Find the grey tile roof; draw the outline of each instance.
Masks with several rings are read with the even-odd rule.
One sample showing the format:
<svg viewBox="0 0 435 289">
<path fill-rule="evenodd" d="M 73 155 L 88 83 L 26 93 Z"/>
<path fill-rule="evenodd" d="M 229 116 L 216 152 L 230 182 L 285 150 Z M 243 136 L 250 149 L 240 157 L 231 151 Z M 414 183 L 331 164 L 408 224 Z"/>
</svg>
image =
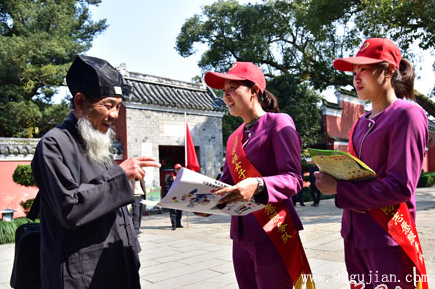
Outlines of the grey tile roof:
<svg viewBox="0 0 435 289">
<path fill-rule="evenodd" d="M 20 158 L 32 157 L 35 152 L 36 147 L 40 139 L 38 138 L 10 138 L 0 137 L 0 159 L 6 159 L 11 158 L 22 157 Z M 123 154 L 124 150 L 119 142 L 116 142 L 111 145 L 110 152 L 116 157 Z"/>
<path fill-rule="evenodd" d="M 221 99 L 217 98 L 210 88 L 202 83 L 194 83 L 181 81 L 160 77 L 144 74 L 126 71 L 118 68 L 123 75 L 126 81 L 132 88 L 130 96 L 125 100 L 128 102 L 157 105 L 157 106 L 207 111 L 224 112 L 225 108 L 222 104 Z"/>
<path fill-rule="evenodd" d="M 21 155 L 25 156 L 34 154 L 36 146 L 40 139 L 22 138 L 5 138 L 1 137 L 0 140 L 0 155 L 5 156 L 14 156 Z"/>
<path fill-rule="evenodd" d="M 322 106 L 325 106 L 323 107 L 339 110 L 343 110 L 343 108 L 339 105 L 336 103 L 330 102 L 325 99 L 322 99 Z"/>
</svg>

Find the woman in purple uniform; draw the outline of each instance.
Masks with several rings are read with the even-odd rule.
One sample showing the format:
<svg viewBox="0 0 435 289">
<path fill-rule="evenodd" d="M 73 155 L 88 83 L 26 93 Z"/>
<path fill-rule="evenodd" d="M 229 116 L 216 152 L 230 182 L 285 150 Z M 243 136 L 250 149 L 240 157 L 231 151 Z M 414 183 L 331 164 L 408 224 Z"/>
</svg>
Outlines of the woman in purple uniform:
<svg viewBox="0 0 435 289">
<path fill-rule="evenodd" d="M 265 90 L 266 86 L 264 75 L 260 68 L 250 62 L 236 62 L 227 73 L 206 72 L 205 81 L 209 87 L 224 90 L 223 98 L 231 115 L 241 117 L 244 123 L 230 136 L 227 145 L 226 160 L 220 180 L 233 186 L 221 190 L 216 193 L 227 193 L 221 202 L 229 205 L 236 201 L 254 201 L 268 205 L 266 210 L 262 210 L 243 216 L 233 216 L 231 220 L 231 230 L 230 235 L 233 240 L 233 261 L 238 284 L 240 288 L 292 288 L 302 274 L 311 273 L 297 232 L 303 228 L 290 197 L 302 188 L 300 153 L 301 141 L 292 119 L 289 115 L 280 113 L 276 99 L 271 93 Z M 279 219 L 274 231 L 277 235 L 268 235 L 263 228 L 265 219 L 269 220 L 272 218 Z M 293 258 L 298 259 L 290 267 L 288 261 Z"/>
<path fill-rule="evenodd" d="M 414 224 L 416 211 L 415 191 L 422 167 L 428 135 L 428 122 L 424 110 L 417 105 L 404 99 L 414 100 L 413 88 L 414 76 L 412 65 L 402 57 L 399 49 L 395 44 L 385 38 L 374 38 L 366 40 L 355 57 L 339 58 L 334 61 L 334 68 L 343 71 L 353 71 L 354 78 L 353 82 L 359 99 L 371 101 L 372 111 L 366 113 L 357 120 L 350 134 L 349 143 L 349 151 L 377 172 L 378 178 L 357 182 L 338 180 L 324 173 L 316 173 L 316 186 L 325 194 L 337 194 L 335 199 L 337 207 L 344 209 L 343 213 L 341 233 L 345 243 L 345 259 L 349 278 L 356 288 L 416 288 L 417 280 L 413 271 L 421 275 L 425 274 L 424 261 Z M 423 282 L 421 288 L 427 288 L 427 283 Z"/>
</svg>

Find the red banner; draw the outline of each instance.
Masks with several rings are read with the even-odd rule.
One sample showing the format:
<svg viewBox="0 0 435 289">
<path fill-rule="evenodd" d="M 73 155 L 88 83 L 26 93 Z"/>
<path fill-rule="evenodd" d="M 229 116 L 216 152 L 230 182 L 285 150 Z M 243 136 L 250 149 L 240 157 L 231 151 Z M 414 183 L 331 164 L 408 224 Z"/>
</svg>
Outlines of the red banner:
<svg viewBox="0 0 435 289">
<path fill-rule="evenodd" d="M 194 145 L 191 134 L 190 133 L 187 122 L 186 123 L 186 155 L 187 153 L 185 167 L 196 172 L 199 172 L 200 168 L 199 164 Z"/>
<path fill-rule="evenodd" d="M 419 274 L 419 280 L 416 280 L 417 289 L 428 289 L 427 274 L 423 255 L 416 227 L 413 219 L 405 202 L 399 205 L 392 205 L 380 208 L 367 210 L 367 211 L 372 217 L 401 247 L 414 264 Z M 349 153 L 358 158 L 354 149 L 352 140 L 353 132 L 357 122 L 355 122 L 349 134 L 349 140 L 348 149 Z M 381 178 L 378 174 L 377 178 Z"/>
<path fill-rule="evenodd" d="M 273 243 L 284 263 L 295 288 L 302 288 L 302 275 L 311 275 L 311 270 L 307 259 L 298 233 L 284 203 L 279 201 L 278 203 L 270 203 L 266 205 L 264 209 L 254 212 L 253 215 L 269 237 Z M 233 179 L 236 184 L 242 180 L 249 177 L 263 177 L 249 160 L 246 155 L 242 146 L 244 123 L 229 137 L 227 144 L 226 160 Z M 307 288 L 315 288 L 313 280 L 309 276 L 305 276 L 307 281 Z"/>
</svg>

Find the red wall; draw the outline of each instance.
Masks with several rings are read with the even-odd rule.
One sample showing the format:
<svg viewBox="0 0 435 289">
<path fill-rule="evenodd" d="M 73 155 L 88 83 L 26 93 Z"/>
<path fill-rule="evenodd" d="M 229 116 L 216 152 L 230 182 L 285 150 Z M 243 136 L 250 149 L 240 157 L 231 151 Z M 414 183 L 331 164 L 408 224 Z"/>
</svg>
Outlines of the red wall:
<svg viewBox="0 0 435 289">
<path fill-rule="evenodd" d="M 347 146 L 345 145 L 335 143 L 333 138 L 348 139 L 348 134 L 354 123 L 364 112 L 364 107 L 365 106 L 348 102 L 342 100 L 340 106 L 343 108 L 341 116 L 337 116 L 325 114 L 323 115 L 323 119 L 328 137 L 327 140 L 327 149 L 347 151 Z M 430 132 L 429 137 L 428 150 L 423 161 L 422 169 L 427 172 L 431 172 L 435 171 L 435 132 Z"/>
<path fill-rule="evenodd" d="M 27 187 L 19 185 L 14 182 L 12 177 L 13 173 L 18 165 L 23 164 L 30 164 L 30 161 L 0 161 L 0 210 L 8 208 L 13 209 L 18 211 L 14 213 L 14 218 L 26 216 L 25 215 L 24 211 L 20 204 L 20 202 L 35 198 L 38 188 L 36 187 Z"/>
<path fill-rule="evenodd" d="M 348 102 L 342 101 L 341 106 L 343 108 L 341 116 L 324 115 L 324 122 L 326 125 L 326 129 L 328 136 L 337 138 L 348 139 L 348 134 L 354 123 L 364 112 L 364 106 L 359 104 L 350 103 Z"/>
</svg>

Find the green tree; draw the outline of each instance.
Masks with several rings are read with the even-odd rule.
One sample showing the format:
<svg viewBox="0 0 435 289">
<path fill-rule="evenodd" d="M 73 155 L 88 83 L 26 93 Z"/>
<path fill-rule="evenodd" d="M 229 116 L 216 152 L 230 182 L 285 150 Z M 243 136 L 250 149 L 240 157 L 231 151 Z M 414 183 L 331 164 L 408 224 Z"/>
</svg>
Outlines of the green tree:
<svg viewBox="0 0 435 289">
<path fill-rule="evenodd" d="M 431 20 L 435 10 L 435 2 L 420 0 L 411 1 L 393 0 L 374 1 L 366 0 L 272 0 L 257 4 L 240 5 L 236 0 L 220 0 L 210 5 L 204 6 L 201 14 L 196 14 L 186 20 L 177 38 L 176 48 L 180 55 L 187 57 L 196 52 L 196 45 L 201 44 L 207 47 L 198 64 L 204 70 L 226 71 L 234 61 L 251 61 L 263 67 L 266 77 L 271 80 L 283 76 L 287 79 L 294 79 L 297 85 L 308 84 L 308 92 L 310 87 L 321 90 L 330 85 L 341 86 L 352 84 L 352 76 L 348 73 L 338 72 L 331 65 L 335 58 L 354 54 L 366 37 L 387 37 L 399 44 L 405 57 L 413 59 L 409 50 L 410 44 L 418 40 L 422 48 L 432 49 L 434 44 L 435 26 Z M 428 113 L 435 116 L 435 105 L 424 95 L 417 93 L 417 102 L 425 108 Z M 274 82 L 270 81 L 268 86 L 271 90 Z M 313 114 L 310 110 L 307 115 Z M 283 97 L 277 93 L 278 98 Z"/>
<path fill-rule="evenodd" d="M 317 104 L 321 101 L 320 95 L 312 90 L 307 83 L 298 83 L 292 78 L 285 75 L 280 75 L 267 82 L 271 92 L 276 95 L 279 95 L 278 102 L 282 112 L 288 113 L 293 118 L 298 132 L 302 140 L 302 147 L 306 147 L 318 141 L 321 122 L 321 111 Z"/>
<path fill-rule="evenodd" d="M 281 109 L 293 116 L 296 125 L 303 138 L 304 146 L 314 141 L 317 137 L 319 126 L 318 120 L 320 115 L 316 104 L 320 100 L 310 86 L 321 89 L 332 83 L 341 84 L 348 84 L 347 76 L 335 73 L 330 64 L 337 48 L 341 43 L 337 44 L 335 29 L 332 25 L 328 31 L 318 30 L 316 36 L 300 25 L 301 7 L 286 1 L 271 1 L 260 4 L 250 4 L 242 5 L 233 0 L 225 1 L 221 0 L 211 5 L 204 6 L 202 15 L 194 15 L 185 22 L 177 39 L 176 49 L 182 57 L 187 57 L 195 53 L 195 44 L 199 43 L 206 44 L 208 48 L 201 57 L 199 66 L 206 70 L 227 71 L 235 61 L 250 61 L 262 66 L 268 81 L 268 89 L 278 97 Z M 223 119 L 224 128 L 237 125 L 230 117 Z M 324 41 L 315 41 L 320 38 Z"/>
<path fill-rule="evenodd" d="M 35 104 L 41 114 L 49 105 L 57 87 L 64 84 L 64 79 L 68 68 L 76 55 L 90 49 L 92 40 L 107 27 L 105 19 L 94 22 L 91 18 L 88 5 L 97 5 L 101 0 L 66 0 L 62 1 L 46 0 L 1 0 L 0 7 L 0 114 L 4 115 L 9 113 L 7 104 L 11 102 L 18 103 L 23 102 Z M 3 126 L 4 122 L 0 122 L 0 136 L 22 136 L 19 132 L 30 127 L 24 127 L 14 130 L 7 126 Z M 18 121 L 15 125 L 20 126 Z"/>
<path fill-rule="evenodd" d="M 0 115 L 0 124 L 4 129 L 8 131 L 15 137 L 33 137 L 37 123 L 41 120 L 42 115 L 37 105 L 31 101 L 23 101 L 17 102 L 8 102 L 0 104 L 0 111 L 5 112 Z"/>
<path fill-rule="evenodd" d="M 312 18 L 312 21 L 306 21 L 306 27 L 311 31 L 318 31 L 331 26 L 342 27 L 343 34 L 349 39 L 344 47 L 337 56 L 347 56 L 355 52 L 361 44 L 361 39 L 372 37 L 386 37 L 394 41 L 401 49 L 404 57 L 414 62 L 419 61 L 418 56 L 413 53 L 411 49 L 414 44 L 418 44 L 421 49 L 433 51 L 435 47 L 435 25 L 432 19 L 435 12 L 435 2 L 423 0 L 408 1 L 394 0 L 373 1 L 369 0 L 341 0 L 337 1 L 317 0 L 296 0 L 301 5 L 306 5 L 302 17 L 307 20 Z M 435 89 L 427 96 L 415 90 L 416 101 L 431 115 L 435 117 L 435 104 L 428 96 L 435 97 Z M 352 84 L 352 77 L 348 76 L 348 84 Z M 435 62 L 431 65 L 435 70 Z"/>
<path fill-rule="evenodd" d="M 222 125 L 223 139 L 224 146 L 226 146 L 228 138 L 234 131 L 237 128 L 243 123 L 243 121 L 240 117 L 236 117 L 231 115 L 227 112 L 223 117 L 222 121 Z"/>
<path fill-rule="evenodd" d="M 49 130 L 57 125 L 63 121 L 67 116 L 69 111 L 70 111 L 70 107 L 68 103 L 64 100 L 59 104 L 54 104 L 46 107 L 42 113 L 42 117 L 40 122 L 39 123 L 39 134 L 42 135 L 49 131 Z"/>
<path fill-rule="evenodd" d="M 216 70 L 225 71 L 236 61 L 249 61 L 265 66 L 266 76 L 271 77 L 282 74 L 292 77 L 301 83 L 307 81 L 316 88 L 324 88 L 331 84 L 347 84 L 349 78 L 335 72 L 331 65 L 332 61 L 343 47 L 347 47 L 343 37 L 338 36 L 337 29 L 333 24 L 323 25 L 321 29 L 308 30 L 305 25 L 306 20 L 303 7 L 292 1 L 269 1 L 262 4 L 251 4 L 241 5 L 236 0 L 220 1 L 204 6 L 202 15 L 195 15 L 186 20 L 176 41 L 176 48 L 181 56 L 187 57 L 195 53 L 195 44 L 199 43 L 206 44 L 208 48 L 200 58 L 199 66 L 205 70 Z"/>
</svg>

